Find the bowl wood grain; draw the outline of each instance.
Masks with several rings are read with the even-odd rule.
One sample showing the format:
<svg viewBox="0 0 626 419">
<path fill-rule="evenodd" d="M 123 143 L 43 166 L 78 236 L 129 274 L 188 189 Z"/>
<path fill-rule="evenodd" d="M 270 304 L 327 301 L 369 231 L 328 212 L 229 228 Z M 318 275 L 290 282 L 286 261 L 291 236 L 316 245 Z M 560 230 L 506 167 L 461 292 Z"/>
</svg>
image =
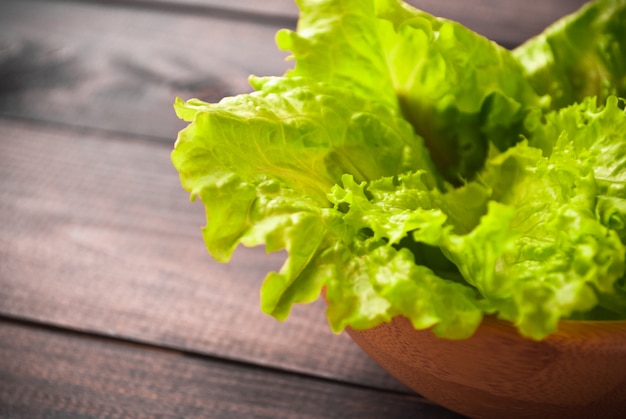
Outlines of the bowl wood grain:
<svg viewBox="0 0 626 419">
<path fill-rule="evenodd" d="M 450 340 L 438 338 L 429 330 L 416 331 L 405 317 L 396 317 L 392 322 L 364 331 L 348 330 L 348 334 L 371 357 L 392 375 L 411 389 L 437 403 L 459 413 L 476 418 L 622 418 L 626 417 L 626 321 L 602 322 L 562 321 L 558 332 L 541 341 L 535 341 L 522 337 L 511 324 L 492 318 L 486 318 L 473 337 L 465 340 Z"/>
</svg>

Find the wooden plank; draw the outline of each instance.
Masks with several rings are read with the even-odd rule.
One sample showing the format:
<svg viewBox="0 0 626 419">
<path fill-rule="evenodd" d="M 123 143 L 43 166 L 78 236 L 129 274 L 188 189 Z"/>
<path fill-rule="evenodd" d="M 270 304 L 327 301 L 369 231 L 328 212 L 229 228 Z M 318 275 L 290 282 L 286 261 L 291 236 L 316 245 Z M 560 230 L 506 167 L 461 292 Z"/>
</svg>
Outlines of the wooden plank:
<svg viewBox="0 0 626 419">
<path fill-rule="evenodd" d="M 166 8 L 172 10 L 181 10 L 186 11 L 193 10 L 197 12 L 212 13 L 218 13 L 226 11 L 237 13 L 250 18 L 259 17 L 270 17 L 295 21 L 298 14 L 298 9 L 294 0 L 265 0 L 261 1 L 257 0 L 74 0 L 78 2 L 96 2 L 109 4 L 130 6 L 152 8 Z"/>
<path fill-rule="evenodd" d="M 258 290 L 265 273 L 283 263 L 281 254 L 266 255 L 261 248 L 239 250 L 230 265 L 216 264 L 206 252 L 199 232 L 204 222 L 204 210 L 199 202 L 190 205 L 169 160 L 170 147 L 125 137 L 31 125 L 0 119 L 0 294 L 0 314 L 202 353 L 357 383 L 365 383 L 382 388 L 407 391 L 377 366 L 345 335 L 334 335 L 329 330 L 321 303 L 298 307 L 286 322 L 280 323 L 260 312 Z"/>
<path fill-rule="evenodd" d="M 198 97 L 214 103 L 223 97 L 250 91 L 247 79 L 250 74 L 281 75 L 291 64 L 284 61 L 286 55 L 275 47 L 274 34 L 283 24 L 262 19 L 254 20 L 251 16 L 264 8 L 265 2 L 213 0 L 206 13 L 195 13 L 183 4 L 200 5 L 199 0 L 181 0 L 179 14 L 176 3 L 167 2 L 167 9 L 157 7 L 159 0 L 144 1 L 146 7 L 121 7 L 136 4 L 137 0 L 111 4 L 105 2 L 58 2 L 22 0 L 2 3 L 0 11 L 0 114 L 11 115 L 150 136 L 171 143 L 184 124 L 175 117 L 172 106 L 175 97 Z M 415 4 L 432 13 L 459 20 L 506 45 L 517 44 L 563 14 L 575 9 L 583 0 L 496 1 L 492 0 L 456 1 L 415 0 Z M 230 6 L 238 10 L 244 9 L 250 12 L 241 19 L 235 14 L 218 14 L 215 8 Z M 288 0 L 274 0 L 268 10 L 287 8 Z"/>
<path fill-rule="evenodd" d="M 334 382 L 204 358 L 132 344 L 10 323 L 0 320 L 0 416 L 13 418 L 66 417 L 97 418 L 103 417 L 136 418 L 176 417 L 195 418 L 348 418 L 460 418 L 460 416 L 413 396 L 342 385 Z"/>
<path fill-rule="evenodd" d="M 287 55 L 276 48 L 274 38 L 277 26 L 260 24 L 256 22 L 204 15 L 169 13 L 163 11 L 110 6 L 105 4 L 38 1 L 3 1 L 0 7 L 0 114 L 23 117 L 157 137 L 171 143 L 184 124 L 177 119 L 172 107 L 175 97 L 200 97 L 209 101 L 217 101 L 223 97 L 249 91 L 247 80 L 250 74 L 267 75 L 280 75 L 291 65 L 284 60 Z"/>
</svg>

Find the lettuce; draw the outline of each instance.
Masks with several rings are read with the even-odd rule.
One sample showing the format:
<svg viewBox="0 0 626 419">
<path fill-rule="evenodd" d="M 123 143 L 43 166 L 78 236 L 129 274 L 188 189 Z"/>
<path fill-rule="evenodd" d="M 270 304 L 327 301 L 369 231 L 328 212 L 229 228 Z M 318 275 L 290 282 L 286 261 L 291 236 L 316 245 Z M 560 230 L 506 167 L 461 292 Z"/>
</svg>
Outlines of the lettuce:
<svg viewBox="0 0 626 419">
<path fill-rule="evenodd" d="M 282 30 L 276 35 L 279 48 L 290 51 L 297 63 L 287 76 L 304 76 L 347 87 L 363 98 L 379 101 L 390 108 L 400 110 L 426 143 L 439 172 L 449 181 L 459 183 L 471 177 L 482 165 L 490 142 L 505 150 L 517 141 L 528 108 L 538 103 L 540 99 L 523 76 L 522 70 L 509 51 L 455 22 L 437 18 L 393 0 L 365 1 L 343 0 L 339 1 L 300 1 L 301 15 L 297 32 Z"/>
<path fill-rule="evenodd" d="M 179 133 L 171 158 L 185 189 L 205 203 L 207 223 L 202 232 L 208 250 L 217 261 L 227 262 L 237 246 L 264 246 L 268 252 L 286 250 L 287 257 L 279 272 L 270 272 L 261 286 L 261 309 L 280 320 L 287 318 L 293 304 L 313 302 L 325 291 L 329 324 L 333 331 L 370 328 L 401 314 L 418 329 L 430 328 L 440 337 L 459 339 L 471 336 L 486 315 L 495 315 L 516 325 L 522 335 L 539 340 L 556 330 L 560 319 L 626 319 L 625 239 L 626 225 L 626 116 L 622 98 L 624 74 L 618 58 L 603 59 L 611 73 L 595 96 L 579 100 L 578 92 L 559 95 L 544 86 L 540 73 L 554 63 L 535 52 L 565 53 L 560 44 L 593 16 L 596 39 L 624 39 L 620 24 L 624 2 L 601 0 L 517 50 L 507 50 L 454 22 L 437 18 L 395 0 L 299 0 L 301 14 L 297 31 L 279 30 L 278 47 L 290 51 L 296 66 L 280 77 L 250 77 L 254 92 L 209 104 L 197 99 L 175 101 L 175 110 L 189 125 Z M 572 55 L 563 74 L 582 66 L 589 54 Z M 559 78 L 548 84 L 563 93 L 570 79 Z"/>
<path fill-rule="evenodd" d="M 523 65 L 525 75 L 537 92 L 550 98 L 552 110 L 583 101 L 586 97 L 596 96 L 600 105 L 611 95 L 626 97 L 626 2 L 622 0 L 600 0 L 587 4 L 577 13 L 560 20 L 540 34 L 514 50 L 513 54 Z"/>
</svg>

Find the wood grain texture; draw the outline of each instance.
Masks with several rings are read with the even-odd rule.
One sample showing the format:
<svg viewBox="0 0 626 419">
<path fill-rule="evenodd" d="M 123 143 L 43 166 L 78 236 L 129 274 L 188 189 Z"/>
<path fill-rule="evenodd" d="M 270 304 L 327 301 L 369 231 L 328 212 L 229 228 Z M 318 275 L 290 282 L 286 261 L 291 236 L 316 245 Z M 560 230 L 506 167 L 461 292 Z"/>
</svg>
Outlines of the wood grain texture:
<svg viewBox="0 0 626 419">
<path fill-rule="evenodd" d="M 414 396 L 353 387 L 333 382 L 188 355 L 182 353 L 59 331 L 0 321 L 0 416 L 12 418 L 76 417 L 85 418 L 273 418 L 428 418 L 453 419 L 459 416 Z"/>
<path fill-rule="evenodd" d="M 262 249 L 240 249 L 230 265 L 216 264 L 206 252 L 199 231 L 205 220 L 200 202 L 190 204 L 169 161 L 169 147 L 130 138 L 0 120 L 0 286 L 0 313 L 80 330 L 88 331 L 264 365 L 383 388 L 407 391 L 375 364 L 346 336 L 331 334 L 321 304 L 297 307 L 288 321 L 281 323 L 260 312 L 258 290 L 265 273 L 280 266 L 283 258 L 280 254 L 266 255 Z"/>
<path fill-rule="evenodd" d="M 261 1 L 257 0 L 101 0 L 107 4 L 140 5 L 143 7 L 166 7 L 174 9 L 203 9 L 208 12 L 225 11 L 230 11 L 240 13 L 244 16 L 279 17 L 291 19 L 293 21 L 297 20 L 298 10 L 295 0 L 265 0 Z M 93 1 L 91 0 L 76 0 L 79 1 Z"/>
<path fill-rule="evenodd" d="M 290 66 L 284 60 L 287 55 L 276 48 L 273 38 L 278 27 L 219 16 L 171 13 L 163 11 L 110 6 L 105 4 L 34 1 L 0 2 L 0 114 L 157 137 L 172 144 L 179 129 L 185 125 L 175 116 L 172 106 L 176 95 L 184 98 L 197 97 L 210 101 L 219 101 L 222 97 L 250 91 L 247 79 L 250 74 L 267 75 L 280 75 Z"/>
<path fill-rule="evenodd" d="M 522 337 L 512 324 L 487 316 L 472 338 L 457 341 L 440 339 L 428 331 L 416 331 L 407 318 L 397 317 L 391 323 L 383 324 L 369 330 L 349 332 L 356 342 L 391 373 L 416 391 L 453 410 L 477 419 L 576 418 L 623 418 L 626 404 L 626 321 L 589 322 L 562 320 L 557 331 L 539 342 Z"/>
</svg>

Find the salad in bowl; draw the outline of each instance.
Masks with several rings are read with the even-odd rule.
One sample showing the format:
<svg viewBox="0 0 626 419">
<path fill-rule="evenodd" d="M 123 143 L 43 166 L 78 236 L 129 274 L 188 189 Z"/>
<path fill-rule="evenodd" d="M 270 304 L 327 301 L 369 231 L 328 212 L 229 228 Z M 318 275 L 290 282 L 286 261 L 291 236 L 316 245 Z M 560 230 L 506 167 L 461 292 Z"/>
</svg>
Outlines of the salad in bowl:
<svg viewBox="0 0 626 419">
<path fill-rule="evenodd" d="M 283 75 L 249 78 L 254 91 L 209 104 L 199 99 L 176 100 L 175 111 L 189 125 L 179 133 L 171 158 L 185 189 L 205 205 L 207 222 L 201 233 L 211 256 L 226 263 L 237 246 L 264 246 L 268 252 L 287 251 L 281 270 L 268 273 L 260 289 L 261 310 L 283 321 L 294 304 L 314 302 L 324 294 L 330 328 L 337 333 L 347 329 L 372 354 L 379 350 L 367 343 L 367 332 L 377 333 L 400 322 L 412 331 L 447 346 L 474 342 L 487 323 L 530 346 L 561 339 L 567 324 L 614 324 L 622 339 L 608 351 L 626 364 L 626 307 L 626 0 L 596 0 L 511 51 L 455 22 L 433 16 L 397 0 L 298 0 L 300 15 L 297 30 L 280 30 L 275 37 L 279 48 L 290 52 L 295 65 Z M 626 370 L 618 369 L 622 387 L 626 387 Z M 619 403 L 626 406 L 626 391 L 621 392 Z"/>
</svg>

